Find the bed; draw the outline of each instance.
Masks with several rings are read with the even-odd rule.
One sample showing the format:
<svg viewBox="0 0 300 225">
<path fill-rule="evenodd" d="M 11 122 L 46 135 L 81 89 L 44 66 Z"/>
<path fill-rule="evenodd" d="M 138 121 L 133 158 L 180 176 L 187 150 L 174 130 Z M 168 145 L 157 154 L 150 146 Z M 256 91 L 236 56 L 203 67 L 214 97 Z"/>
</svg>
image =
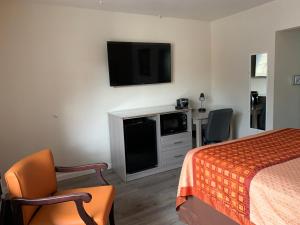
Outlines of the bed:
<svg viewBox="0 0 300 225">
<path fill-rule="evenodd" d="M 252 136 L 222 143 L 206 146 L 189 151 L 185 158 L 182 169 L 178 188 L 178 192 L 176 202 L 176 207 L 180 220 L 189 225 L 259 225 L 263 224 L 282 225 L 286 224 L 293 225 L 300 225 L 300 219 L 300 129 L 288 129 L 275 130 Z"/>
</svg>

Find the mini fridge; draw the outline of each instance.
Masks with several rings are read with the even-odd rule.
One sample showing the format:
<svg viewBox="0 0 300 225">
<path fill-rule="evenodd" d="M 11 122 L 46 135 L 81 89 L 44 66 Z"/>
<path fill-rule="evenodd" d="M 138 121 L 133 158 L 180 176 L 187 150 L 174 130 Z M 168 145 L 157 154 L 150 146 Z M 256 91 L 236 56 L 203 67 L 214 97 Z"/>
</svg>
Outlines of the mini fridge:
<svg viewBox="0 0 300 225">
<path fill-rule="evenodd" d="M 124 130 L 125 146 L 126 168 L 126 173 L 131 174 L 157 167 L 158 162 L 157 151 L 156 121 L 152 120 L 148 118 L 139 118 L 135 119 L 130 119 L 124 120 Z"/>
</svg>

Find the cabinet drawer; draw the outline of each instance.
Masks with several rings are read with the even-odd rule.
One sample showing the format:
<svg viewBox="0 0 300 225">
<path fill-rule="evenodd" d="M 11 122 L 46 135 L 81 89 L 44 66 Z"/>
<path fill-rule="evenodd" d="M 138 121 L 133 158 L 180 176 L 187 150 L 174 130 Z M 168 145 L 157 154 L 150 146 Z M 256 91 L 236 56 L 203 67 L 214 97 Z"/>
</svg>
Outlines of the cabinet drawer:
<svg viewBox="0 0 300 225">
<path fill-rule="evenodd" d="M 164 152 L 164 149 L 172 148 L 177 147 L 181 147 L 189 145 L 192 145 L 192 136 L 190 132 L 184 132 L 186 133 L 177 134 L 173 135 L 165 136 L 161 138 L 161 146 Z"/>
<path fill-rule="evenodd" d="M 184 157 L 180 157 L 182 158 L 177 158 L 163 162 L 162 165 L 163 168 L 170 168 L 174 169 L 177 168 L 182 167 L 183 161 L 184 161 Z"/>
<path fill-rule="evenodd" d="M 177 164 L 181 165 L 183 161 L 187 152 L 191 149 L 190 146 L 187 146 L 183 148 L 182 147 L 178 148 L 175 148 L 171 151 L 162 152 L 161 154 L 161 158 L 163 166 L 167 166 Z"/>
<path fill-rule="evenodd" d="M 162 153 L 174 152 L 175 151 L 180 150 L 178 149 L 191 150 L 192 148 L 192 143 L 186 142 L 178 142 L 178 143 L 171 145 L 166 146 L 161 148 Z"/>
</svg>

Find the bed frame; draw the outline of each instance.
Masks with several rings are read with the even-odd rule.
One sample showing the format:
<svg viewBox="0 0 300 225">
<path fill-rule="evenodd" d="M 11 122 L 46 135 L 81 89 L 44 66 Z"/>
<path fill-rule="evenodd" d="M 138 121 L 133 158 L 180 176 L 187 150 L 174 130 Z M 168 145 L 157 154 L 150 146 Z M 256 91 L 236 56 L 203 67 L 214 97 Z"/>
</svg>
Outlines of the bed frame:
<svg viewBox="0 0 300 225">
<path fill-rule="evenodd" d="M 208 205 L 194 197 L 188 197 L 187 201 L 180 206 L 179 207 L 178 212 L 177 212 L 181 221 L 186 224 L 191 225 L 240 225 L 221 213 L 217 211 Z"/>
</svg>

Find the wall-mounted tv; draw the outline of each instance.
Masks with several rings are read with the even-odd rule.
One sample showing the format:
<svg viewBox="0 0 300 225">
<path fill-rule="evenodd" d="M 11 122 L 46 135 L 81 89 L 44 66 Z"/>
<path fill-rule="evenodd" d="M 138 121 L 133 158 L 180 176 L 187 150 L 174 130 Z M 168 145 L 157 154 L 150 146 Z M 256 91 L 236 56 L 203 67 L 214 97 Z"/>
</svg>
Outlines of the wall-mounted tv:
<svg viewBox="0 0 300 225">
<path fill-rule="evenodd" d="M 109 70 L 110 86 L 123 86 L 132 85 L 147 84 L 164 83 L 171 82 L 171 45 L 168 43 L 151 43 L 129 42 L 114 42 L 111 41 L 107 42 L 108 62 Z"/>
</svg>

